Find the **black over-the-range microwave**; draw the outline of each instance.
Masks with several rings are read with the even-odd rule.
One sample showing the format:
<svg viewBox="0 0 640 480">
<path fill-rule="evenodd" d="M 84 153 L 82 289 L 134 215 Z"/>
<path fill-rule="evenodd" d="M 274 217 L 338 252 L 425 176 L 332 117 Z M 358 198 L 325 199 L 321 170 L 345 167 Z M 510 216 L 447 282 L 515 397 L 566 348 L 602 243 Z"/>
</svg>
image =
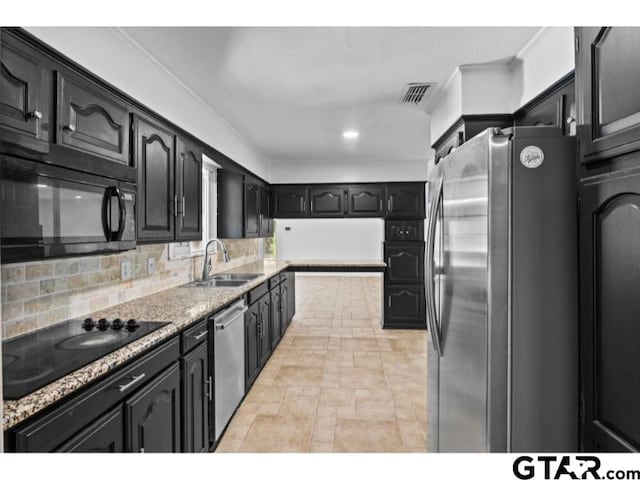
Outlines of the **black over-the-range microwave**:
<svg viewBox="0 0 640 480">
<path fill-rule="evenodd" d="M 39 162 L 1 155 L 0 210 L 1 262 L 6 263 L 45 258 L 115 252 L 133 249 L 136 245 L 136 185 L 114 179 Z"/>
</svg>

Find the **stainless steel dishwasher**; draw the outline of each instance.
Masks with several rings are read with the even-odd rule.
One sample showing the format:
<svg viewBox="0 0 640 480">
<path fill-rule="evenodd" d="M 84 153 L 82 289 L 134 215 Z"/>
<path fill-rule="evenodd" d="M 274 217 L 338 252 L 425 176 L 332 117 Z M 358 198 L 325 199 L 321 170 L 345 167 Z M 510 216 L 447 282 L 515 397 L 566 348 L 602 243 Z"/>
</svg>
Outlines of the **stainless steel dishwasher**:
<svg viewBox="0 0 640 480">
<path fill-rule="evenodd" d="M 248 310 L 243 299 L 213 317 L 214 329 L 214 355 L 215 363 L 214 367 L 215 375 L 214 379 L 215 385 L 215 438 L 217 442 L 244 395 L 245 391 L 245 339 L 244 314 Z"/>
</svg>

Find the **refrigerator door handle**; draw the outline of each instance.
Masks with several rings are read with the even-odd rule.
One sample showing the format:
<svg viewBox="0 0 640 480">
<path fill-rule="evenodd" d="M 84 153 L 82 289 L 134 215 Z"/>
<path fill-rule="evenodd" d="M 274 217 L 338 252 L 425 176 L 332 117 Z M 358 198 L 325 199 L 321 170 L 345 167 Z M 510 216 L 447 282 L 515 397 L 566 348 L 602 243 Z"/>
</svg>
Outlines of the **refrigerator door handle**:
<svg viewBox="0 0 640 480">
<path fill-rule="evenodd" d="M 426 284 L 427 318 L 433 344 L 438 356 L 442 356 L 442 352 L 440 334 L 436 317 L 435 290 L 434 271 L 433 258 L 435 247 L 435 242 L 436 218 L 442 197 L 443 189 L 443 178 L 440 177 L 436 186 L 434 198 L 430 207 L 427 237 L 427 249 L 425 270 L 426 272 Z"/>
</svg>

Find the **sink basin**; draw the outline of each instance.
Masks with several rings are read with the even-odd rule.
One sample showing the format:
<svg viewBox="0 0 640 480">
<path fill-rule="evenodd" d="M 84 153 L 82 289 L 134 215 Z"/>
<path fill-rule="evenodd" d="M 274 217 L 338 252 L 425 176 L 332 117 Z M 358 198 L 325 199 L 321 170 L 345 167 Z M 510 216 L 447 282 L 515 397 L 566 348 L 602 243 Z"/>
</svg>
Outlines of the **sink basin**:
<svg viewBox="0 0 640 480">
<path fill-rule="evenodd" d="M 200 280 L 191 282 L 187 284 L 183 285 L 183 287 L 238 287 L 243 285 L 249 282 L 250 279 L 240 280 L 210 279 L 205 281 Z"/>
<path fill-rule="evenodd" d="M 211 277 L 211 279 L 216 280 L 232 281 L 235 280 L 246 280 L 244 281 L 252 280 L 261 276 L 261 274 L 251 273 L 222 273 L 220 274 L 216 274 Z"/>
</svg>

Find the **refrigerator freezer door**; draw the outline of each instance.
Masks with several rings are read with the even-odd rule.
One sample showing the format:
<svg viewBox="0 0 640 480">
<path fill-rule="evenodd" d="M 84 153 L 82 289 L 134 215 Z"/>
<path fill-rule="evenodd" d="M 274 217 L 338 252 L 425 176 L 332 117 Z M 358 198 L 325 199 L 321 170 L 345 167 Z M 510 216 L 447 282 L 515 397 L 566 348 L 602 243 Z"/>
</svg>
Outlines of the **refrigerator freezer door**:
<svg viewBox="0 0 640 480">
<path fill-rule="evenodd" d="M 431 181 L 443 178 L 441 206 L 436 212 L 440 233 L 427 241 L 441 243 L 441 251 L 425 261 L 433 263 L 433 276 L 427 279 L 426 288 L 436 291 L 437 306 L 435 318 L 430 320 L 440 332 L 431 331 L 430 335 L 440 334 L 441 357 L 429 344 L 428 390 L 429 418 L 428 447 L 430 451 L 451 452 L 478 452 L 489 451 L 490 445 L 491 412 L 492 386 L 489 381 L 491 365 L 490 355 L 489 292 L 490 278 L 489 253 L 490 221 L 489 217 L 490 189 L 494 180 L 490 176 L 493 155 L 506 155 L 501 162 L 506 166 L 508 161 L 508 140 L 504 137 L 496 138 L 489 130 L 466 144 L 441 162 L 431 173 Z M 502 200 L 505 215 L 508 208 L 508 195 Z M 501 420 L 506 431 L 506 414 Z M 496 149 L 496 141 L 502 148 Z"/>
</svg>

